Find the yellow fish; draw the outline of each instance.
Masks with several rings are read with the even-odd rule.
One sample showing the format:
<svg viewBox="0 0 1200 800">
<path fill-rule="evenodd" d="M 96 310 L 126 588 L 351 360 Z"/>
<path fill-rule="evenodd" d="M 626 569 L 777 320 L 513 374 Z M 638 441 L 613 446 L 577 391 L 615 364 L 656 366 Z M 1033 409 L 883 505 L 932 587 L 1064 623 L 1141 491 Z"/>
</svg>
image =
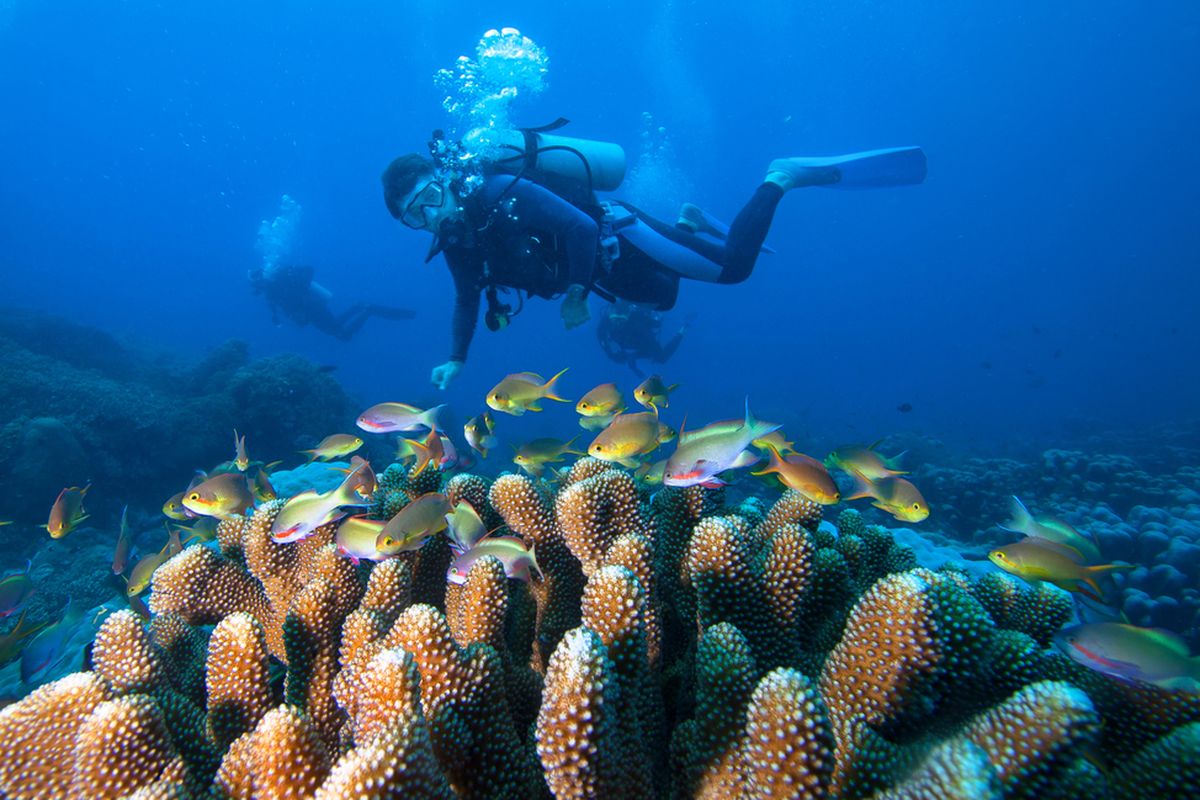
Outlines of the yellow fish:
<svg viewBox="0 0 1200 800">
<path fill-rule="evenodd" d="M 446 497 L 439 493 L 427 493 L 409 503 L 388 521 L 377 537 L 376 548 L 379 553 L 389 556 L 402 552 L 420 549 L 428 537 L 446 529 L 448 524 L 446 517 L 452 510 Z"/>
<path fill-rule="evenodd" d="M 464 436 L 470 447 L 480 454 L 481 458 L 486 458 L 489 449 L 496 446 L 498 440 L 494 433 L 494 420 L 490 412 L 486 411 L 472 418 L 464 425 Z"/>
<path fill-rule="evenodd" d="M 857 475 L 868 481 L 896 477 L 908 473 L 895 468 L 903 453 L 891 458 L 885 458 L 875 451 L 876 443 L 866 447 L 855 445 L 842 447 L 830 453 L 825 462 L 826 466 L 840 469 L 852 475 Z"/>
<path fill-rule="evenodd" d="M 818 460 L 803 454 L 796 454 L 784 458 L 774 446 L 769 446 L 769 463 L 759 470 L 750 472 L 754 475 L 776 474 L 785 486 L 798 492 L 811 501 L 823 505 L 831 505 L 839 502 L 840 494 L 836 484 L 823 464 Z"/>
<path fill-rule="evenodd" d="M 1028 537 L 1038 538 L 1069 547 L 1078 552 L 1085 562 L 1100 561 L 1100 552 L 1095 542 L 1082 534 L 1068 523 L 1051 516 L 1043 515 L 1033 516 L 1017 497 L 1012 496 L 1012 519 L 999 527 L 1010 531 L 1020 533 Z"/>
<path fill-rule="evenodd" d="M 848 500 L 869 498 L 873 500 L 872 505 L 890 514 L 898 520 L 912 523 L 919 522 L 927 518 L 930 512 L 927 503 L 915 485 L 905 479 L 897 477 L 886 477 L 869 481 L 855 473 L 855 487 L 853 492 L 844 499 Z"/>
<path fill-rule="evenodd" d="M 671 428 L 660 422 L 655 410 L 617 415 L 606 429 L 600 432 L 588 447 L 588 454 L 603 461 L 619 463 L 628 468 L 638 467 L 638 457 L 650 453 L 663 443 L 675 438 L 675 433 Z"/>
<path fill-rule="evenodd" d="M 516 416 L 522 415 L 527 411 L 538 412 L 542 410 L 538 403 L 543 398 L 561 402 L 571 402 L 555 394 L 557 381 L 568 369 L 564 369 L 543 383 L 541 376 L 531 372 L 516 373 L 508 375 L 487 394 L 486 403 L 491 409 Z"/>
<path fill-rule="evenodd" d="M 326 437 L 314 449 L 299 451 L 309 455 L 309 462 L 319 459 L 325 461 L 347 456 L 358 450 L 363 445 L 363 440 L 351 434 L 333 434 Z"/>
<path fill-rule="evenodd" d="M 565 454 L 584 455 L 584 453 L 570 449 L 576 437 L 564 443 L 555 438 L 548 437 L 536 439 L 523 445 L 517 449 L 512 460 L 524 471 L 534 477 L 541 477 L 547 464 L 560 462 Z"/>
<path fill-rule="evenodd" d="M 157 568 L 163 564 L 182 549 L 177 532 L 169 531 L 168 541 L 162 550 L 157 553 L 144 556 L 134 566 L 127 581 L 127 597 L 133 597 L 142 593 L 150 584 L 153 574 Z"/>
<path fill-rule="evenodd" d="M 254 498 L 245 476 L 239 472 L 221 474 L 203 481 L 184 494 L 182 501 L 184 507 L 198 515 L 211 516 L 226 519 L 243 512 L 254 505 Z"/>
<path fill-rule="evenodd" d="M 277 495 L 275 490 L 270 480 L 267 470 L 259 465 L 250 475 L 250 482 L 252 487 L 252 491 L 257 501 L 263 503 L 276 499 Z"/>
<path fill-rule="evenodd" d="M 90 488 L 90 484 L 81 489 L 77 487 L 64 488 L 58 496 L 50 512 L 48 522 L 45 526 L 52 538 L 61 538 L 69 533 L 83 521 L 89 517 L 83 508 L 83 499 Z"/>
<path fill-rule="evenodd" d="M 661 376 L 657 375 L 651 375 L 642 382 L 634 391 L 634 398 L 642 406 L 656 411 L 661 408 L 668 408 L 669 394 L 678 388 L 679 384 L 666 385 Z"/>
<path fill-rule="evenodd" d="M 582 417 L 611 417 L 624 411 L 625 404 L 615 383 L 606 383 L 597 386 L 585 394 L 576 405 L 576 410 Z"/>
<path fill-rule="evenodd" d="M 339 524 L 335 537 L 338 552 L 348 557 L 356 563 L 360 560 L 380 561 L 389 557 L 377 550 L 376 545 L 379 535 L 386 524 L 386 520 L 373 520 L 361 515 L 347 517 Z"/>
<path fill-rule="evenodd" d="M 1134 569 L 1133 565 L 1110 564 L 1089 566 L 1084 564 L 1078 551 L 1041 539 L 1031 537 L 994 550 L 989 553 L 989 560 L 1002 569 L 1035 584 L 1040 581 L 1051 583 L 1065 590 L 1079 593 L 1103 603 L 1103 593 L 1095 578 L 1120 569 Z"/>
<path fill-rule="evenodd" d="M 245 435 L 239 436 L 237 430 L 234 428 L 235 456 L 233 462 L 239 471 L 244 472 L 248 469 L 250 463 L 247 455 L 245 443 Z"/>
<path fill-rule="evenodd" d="M 666 466 L 668 459 L 665 458 L 652 463 L 644 463 L 637 468 L 633 474 L 634 478 L 640 480 L 649 485 L 658 485 L 662 484 Z"/>
</svg>

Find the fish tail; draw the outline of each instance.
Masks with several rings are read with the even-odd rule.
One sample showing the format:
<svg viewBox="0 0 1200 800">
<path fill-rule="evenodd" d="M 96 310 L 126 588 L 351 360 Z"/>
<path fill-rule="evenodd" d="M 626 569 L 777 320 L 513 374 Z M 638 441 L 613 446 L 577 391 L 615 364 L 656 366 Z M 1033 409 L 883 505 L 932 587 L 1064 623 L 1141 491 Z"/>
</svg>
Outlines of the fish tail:
<svg viewBox="0 0 1200 800">
<path fill-rule="evenodd" d="M 560 402 L 572 402 L 569 400 L 559 396 L 555 393 L 557 391 L 556 382 L 569 368 L 568 366 L 556 374 L 548 381 L 543 385 L 543 396 L 548 399 Z"/>
<path fill-rule="evenodd" d="M 849 473 L 853 480 L 854 484 L 851 492 L 847 495 L 843 496 L 843 500 L 848 501 L 852 500 L 870 498 L 874 499 L 871 484 L 864 477 L 857 473 Z"/>
<path fill-rule="evenodd" d="M 765 423 L 757 420 L 750 409 L 748 395 L 745 400 L 745 414 L 744 423 L 745 429 L 751 433 L 751 439 L 757 439 L 765 436 L 783 427 L 779 424 Z"/>
<path fill-rule="evenodd" d="M 750 474 L 756 476 L 766 475 L 767 474 L 780 472 L 781 458 L 779 452 L 772 444 L 768 444 L 768 448 L 770 455 L 767 465 L 758 470 L 752 470 Z"/>
<path fill-rule="evenodd" d="M 432 461 L 432 454 L 430 448 L 419 442 L 412 440 L 410 444 L 416 455 L 417 461 L 413 471 L 409 474 L 413 477 L 419 476 Z"/>
<path fill-rule="evenodd" d="M 1084 570 L 1091 575 L 1101 575 L 1120 570 L 1131 570 L 1136 568 L 1136 565 L 1128 564 L 1107 564 L 1103 565 L 1085 566 Z"/>
<path fill-rule="evenodd" d="M 1033 521 L 1032 516 L 1026 507 L 1016 495 L 1012 496 L 1011 511 L 1012 517 L 1007 524 L 1001 527 L 1017 532 L 1024 533 L 1031 528 Z"/>
<path fill-rule="evenodd" d="M 441 410 L 445 408 L 445 404 L 440 404 L 428 409 L 419 416 L 420 421 L 425 425 L 432 430 L 439 430 L 437 417 Z"/>
<path fill-rule="evenodd" d="M 879 456 L 884 464 L 890 469 L 897 474 L 908 474 L 908 472 L 900 469 L 902 459 L 910 452 L 906 449 L 895 455 L 890 457 Z"/>
</svg>

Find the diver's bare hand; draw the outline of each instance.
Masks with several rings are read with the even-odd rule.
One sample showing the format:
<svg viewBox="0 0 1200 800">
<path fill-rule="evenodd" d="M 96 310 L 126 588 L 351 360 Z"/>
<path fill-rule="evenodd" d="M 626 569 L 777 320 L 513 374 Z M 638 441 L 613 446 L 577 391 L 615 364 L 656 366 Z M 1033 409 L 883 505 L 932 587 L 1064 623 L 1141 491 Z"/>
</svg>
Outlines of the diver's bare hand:
<svg viewBox="0 0 1200 800">
<path fill-rule="evenodd" d="M 463 362 L 451 360 L 434 368 L 431 373 L 431 382 L 440 390 L 445 390 L 458 374 L 462 370 Z"/>
<path fill-rule="evenodd" d="M 590 312 L 588 308 L 586 297 L 586 288 L 580 285 L 572 285 L 568 290 L 561 306 L 560 315 L 567 330 L 580 326 L 590 320 Z"/>
</svg>

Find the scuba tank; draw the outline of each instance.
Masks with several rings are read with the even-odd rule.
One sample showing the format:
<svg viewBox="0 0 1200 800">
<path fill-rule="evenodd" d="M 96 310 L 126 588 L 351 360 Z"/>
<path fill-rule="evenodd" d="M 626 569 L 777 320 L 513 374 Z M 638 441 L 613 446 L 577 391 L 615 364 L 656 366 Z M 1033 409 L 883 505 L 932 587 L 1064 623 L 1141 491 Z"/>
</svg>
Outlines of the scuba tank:
<svg viewBox="0 0 1200 800">
<path fill-rule="evenodd" d="M 577 181 L 592 191 L 614 191 L 622 183 L 626 170 L 626 155 L 618 144 L 549 134 L 568 123 L 562 118 L 546 126 L 495 132 L 491 134 L 503 153 L 512 153 L 490 160 L 496 169 L 516 175 L 531 171 L 544 173 Z"/>
</svg>

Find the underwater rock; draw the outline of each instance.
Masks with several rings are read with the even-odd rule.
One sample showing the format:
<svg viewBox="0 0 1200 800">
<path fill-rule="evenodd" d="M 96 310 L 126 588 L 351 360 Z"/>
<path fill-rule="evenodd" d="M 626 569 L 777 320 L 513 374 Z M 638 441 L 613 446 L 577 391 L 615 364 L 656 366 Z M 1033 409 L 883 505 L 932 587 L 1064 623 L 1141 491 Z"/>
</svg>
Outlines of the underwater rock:
<svg viewBox="0 0 1200 800">
<path fill-rule="evenodd" d="M 35 519 L 45 516 L 58 492 L 66 486 L 85 486 L 91 476 L 92 464 L 80 441 L 68 425 L 56 417 L 40 417 L 30 420 L 23 428 L 19 444 L 16 449 L 20 457 L 8 462 L 9 468 L 3 476 L 3 483 L 7 488 L 5 500 L 7 513 L 23 519 Z"/>
</svg>

